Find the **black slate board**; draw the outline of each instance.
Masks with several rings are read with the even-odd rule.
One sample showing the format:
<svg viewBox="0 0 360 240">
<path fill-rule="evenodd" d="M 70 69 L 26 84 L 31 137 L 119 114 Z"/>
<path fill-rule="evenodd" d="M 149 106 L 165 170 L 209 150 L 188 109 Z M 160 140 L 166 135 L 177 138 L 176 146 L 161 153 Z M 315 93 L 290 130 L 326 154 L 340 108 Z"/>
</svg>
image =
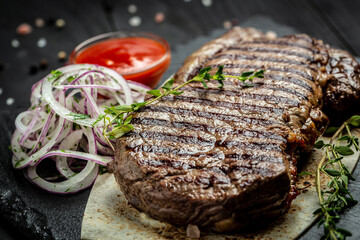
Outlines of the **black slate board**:
<svg viewBox="0 0 360 240">
<path fill-rule="evenodd" d="M 22 109 L 17 109 L 14 111 L 0 111 L 0 204 L 1 225 L 6 226 L 6 230 L 0 231 L 0 239 L 17 239 L 26 237 L 30 239 L 49 239 L 53 238 L 58 239 L 80 239 L 81 220 L 86 204 L 87 199 L 90 191 L 86 190 L 78 194 L 66 196 L 60 196 L 49 194 L 38 189 L 29 183 L 23 176 L 21 171 L 16 171 L 12 169 L 10 161 L 11 157 L 11 153 L 9 149 L 11 133 L 14 129 L 14 120 L 16 116 Z M 165 79 L 177 70 L 187 56 L 197 49 L 203 44 L 225 32 L 225 29 L 218 29 L 211 32 L 205 36 L 194 38 L 183 44 L 179 43 L 172 47 L 173 60 L 169 69 L 165 74 L 163 79 Z M 240 23 L 241 26 L 251 26 L 265 31 L 272 30 L 276 32 L 280 35 L 286 34 L 297 33 L 296 29 L 276 23 L 267 17 L 261 16 L 254 16 Z M 351 239 L 360 239 L 360 231 L 357 229 L 360 222 L 360 204 L 345 212 L 339 225 L 344 227 L 352 231 L 354 235 Z M 314 226 L 300 239 L 319 239 L 322 234 L 322 229 L 318 229 Z M 360 182 L 354 182 L 350 187 L 353 194 L 356 199 L 360 199 Z M 355 178 L 360 178 L 360 169 L 357 168 L 354 174 Z M 19 214 L 17 208 L 24 209 Z M 11 234 L 8 230 L 13 231 Z"/>
</svg>

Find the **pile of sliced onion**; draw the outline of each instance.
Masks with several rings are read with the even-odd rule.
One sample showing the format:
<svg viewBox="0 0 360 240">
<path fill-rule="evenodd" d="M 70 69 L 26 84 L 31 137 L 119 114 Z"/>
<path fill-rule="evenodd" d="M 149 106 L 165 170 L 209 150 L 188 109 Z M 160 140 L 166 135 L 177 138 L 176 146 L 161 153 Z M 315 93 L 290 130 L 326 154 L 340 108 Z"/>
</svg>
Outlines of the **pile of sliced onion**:
<svg viewBox="0 0 360 240">
<path fill-rule="evenodd" d="M 11 140 L 11 146 L 13 153 L 12 163 L 15 169 L 24 169 L 29 180 L 36 185 L 50 192 L 57 193 L 73 193 L 91 186 L 98 174 L 100 165 L 104 166 L 113 159 L 113 150 L 107 143 L 102 133 L 104 126 L 102 120 L 93 126 L 100 114 L 104 114 L 105 106 L 124 104 L 130 104 L 143 101 L 145 93 L 149 88 L 143 85 L 126 80 L 116 72 L 108 68 L 86 64 L 65 66 L 50 74 L 35 84 L 32 89 L 30 109 L 18 115 L 15 122 L 16 129 Z M 54 161 L 58 172 L 55 177 L 40 177 L 37 170 L 38 163 L 45 161 Z M 87 163 L 79 170 L 73 171 L 74 165 L 78 166 L 79 159 Z M 75 114 L 85 114 L 87 117 L 80 118 Z"/>
</svg>

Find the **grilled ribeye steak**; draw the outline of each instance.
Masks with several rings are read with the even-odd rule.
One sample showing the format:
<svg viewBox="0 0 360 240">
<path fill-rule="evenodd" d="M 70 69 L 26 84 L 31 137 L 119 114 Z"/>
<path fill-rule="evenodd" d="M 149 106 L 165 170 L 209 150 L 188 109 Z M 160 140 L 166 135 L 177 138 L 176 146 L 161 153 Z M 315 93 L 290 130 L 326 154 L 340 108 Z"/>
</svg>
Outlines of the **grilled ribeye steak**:
<svg viewBox="0 0 360 240">
<path fill-rule="evenodd" d="M 310 151 L 315 141 L 327 125 L 328 120 L 321 110 L 324 101 L 328 109 L 345 111 L 347 106 L 337 106 L 332 104 L 358 100 L 354 93 L 359 93 L 358 64 L 348 53 L 333 49 L 319 41 L 302 34 L 272 39 L 254 29 L 234 28 L 223 36 L 208 43 L 189 57 L 175 76 L 176 83 L 184 82 L 196 75 L 202 67 L 212 66 L 214 73 L 219 65 L 224 65 L 224 73 L 230 75 L 239 75 L 243 72 L 265 69 L 265 79 L 255 79 L 251 84 L 255 87 L 245 87 L 243 83 L 233 78 L 227 78 L 224 82 L 225 86 L 219 90 L 217 82 L 207 84 L 210 88 L 205 90 L 200 82 L 195 82 L 183 88 L 184 92 L 181 96 L 168 96 L 155 103 L 140 109 L 133 117 L 132 123 L 135 129 L 117 141 L 117 148 L 114 161 L 111 167 L 122 190 L 131 205 L 153 217 L 180 226 L 193 224 L 203 227 L 212 227 L 217 231 L 227 231 L 240 228 L 246 224 L 265 221 L 284 212 L 296 194 L 295 180 L 296 166 L 300 153 Z"/>
</svg>

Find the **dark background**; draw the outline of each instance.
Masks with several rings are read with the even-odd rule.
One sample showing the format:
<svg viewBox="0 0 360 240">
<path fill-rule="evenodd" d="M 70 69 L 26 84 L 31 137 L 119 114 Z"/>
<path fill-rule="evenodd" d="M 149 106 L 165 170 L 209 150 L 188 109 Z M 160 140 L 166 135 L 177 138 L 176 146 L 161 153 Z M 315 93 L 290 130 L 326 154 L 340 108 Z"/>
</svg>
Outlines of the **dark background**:
<svg viewBox="0 0 360 240">
<path fill-rule="evenodd" d="M 294 0 L 262 0 L 213 0 L 211 6 L 207 7 L 199 0 L 186 1 L 180 0 L 164 0 L 160 1 L 140 0 L 125 1 L 105 0 L 61 0 L 56 1 L 36 0 L 0 0 L 0 151 L 0 239 L 38 239 L 46 235 L 58 239 L 80 239 L 81 220 L 89 190 L 70 196 L 55 196 L 38 190 L 26 181 L 20 171 L 14 171 L 10 164 L 11 154 L 8 148 L 14 127 L 13 122 L 17 114 L 28 107 L 31 85 L 43 77 L 52 70 L 65 64 L 57 57 L 58 51 L 65 51 L 68 55 L 77 44 L 95 35 L 116 30 L 135 30 L 152 32 L 166 39 L 172 47 L 173 61 L 165 77 L 174 72 L 179 67 L 184 58 L 200 45 L 222 32 L 224 20 L 243 26 L 252 26 L 264 29 L 271 29 L 280 33 L 302 32 L 323 40 L 333 46 L 345 49 L 357 57 L 360 53 L 360 1 L 339 1 L 317 0 L 306 1 Z M 354 235 L 351 239 L 360 239 L 360 206 L 358 205 L 343 214 L 340 225 L 352 231 Z M 16 28 L 22 23 L 28 23 L 34 27 L 31 34 L 24 36 L 17 35 Z M 301 239 L 319 239 L 323 230 L 313 227 Z M 142 24 L 137 27 L 130 26 L 128 21 L 131 16 L 141 16 Z M 360 184 L 355 182 L 350 186 L 355 193 L 355 198 L 360 199 Z M 66 23 L 65 28 L 59 29 L 54 26 L 55 19 L 63 18 Z M 162 23 L 156 23 L 153 16 L 160 11 L 166 16 Z M 43 18 L 46 24 L 41 28 L 36 27 L 34 23 L 36 18 Z M 45 38 L 48 44 L 40 49 L 36 44 L 40 38 Z M 127 7 L 131 4 L 137 5 L 137 13 L 129 13 Z M 48 63 L 44 70 L 39 67 L 41 60 L 46 59 Z M 10 43 L 16 38 L 21 45 L 15 49 Z M 12 98 L 16 101 L 11 105 L 6 104 L 7 98 Z M 360 169 L 356 168 L 354 175 L 360 177 Z"/>
</svg>

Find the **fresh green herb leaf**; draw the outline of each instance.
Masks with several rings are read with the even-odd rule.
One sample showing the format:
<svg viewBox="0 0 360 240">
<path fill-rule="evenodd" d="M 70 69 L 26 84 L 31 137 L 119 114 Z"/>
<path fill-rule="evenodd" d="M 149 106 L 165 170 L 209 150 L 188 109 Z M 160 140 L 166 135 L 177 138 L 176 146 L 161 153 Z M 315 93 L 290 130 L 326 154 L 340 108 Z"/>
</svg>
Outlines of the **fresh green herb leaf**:
<svg viewBox="0 0 360 240">
<path fill-rule="evenodd" d="M 352 233 L 345 229 L 342 228 L 338 228 L 336 229 L 338 233 L 341 233 L 343 237 L 347 237 L 352 236 Z M 346 238 L 341 238 L 344 239 Z"/>
<path fill-rule="evenodd" d="M 139 110 L 139 109 L 147 104 L 147 102 L 140 102 L 142 103 L 137 103 L 131 104 L 132 110 L 132 111 L 136 111 Z"/>
<path fill-rule="evenodd" d="M 204 88 L 207 89 L 208 89 L 208 87 L 205 81 L 204 82 L 204 78 L 201 82 L 202 82 Z"/>
<path fill-rule="evenodd" d="M 161 91 L 157 89 L 155 90 L 150 90 L 145 93 L 147 93 L 153 96 L 157 97 L 162 95 Z"/>
<path fill-rule="evenodd" d="M 14 168 L 18 168 L 21 164 L 20 161 L 17 161 L 14 167 Z"/>
<path fill-rule="evenodd" d="M 125 134 L 133 130 L 135 128 L 132 125 L 128 124 L 124 125 L 122 125 L 118 127 L 113 129 L 113 130 L 108 133 L 108 135 L 112 137 L 112 139 L 120 138 L 121 137 Z"/>
<path fill-rule="evenodd" d="M 320 140 L 318 141 L 314 144 L 314 148 L 319 149 L 320 149 L 325 145 L 324 142 L 325 141 Z"/>
<path fill-rule="evenodd" d="M 337 139 L 340 141 L 347 140 L 347 141 L 350 140 L 350 137 L 346 135 Z"/>
<path fill-rule="evenodd" d="M 162 87 L 162 89 L 163 89 L 167 92 L 171 90 L 173 87 L 174 82 L 174 78 L 172 78 L 166 82 L 165 83 Z M 158 96 L 160 96 L 159 94 Z"/>
<path fill-rule="evenodd" d="M 75 80 L 77 76 L 72 76 L 74 75 L 70 76 L 67 78 L 68 83 L 69 82 L 70 83 L 74 80 Z"/>
<path fill-rule="evenodd" d="M 48 81 L 50 81 L 56 79 L 61 75 L 62 75 L 62 72 L 58 70 L 52 70 L 51 72 L 52 76 L 48 77 Z"/>
<path fill-rule="evenodd" d="M 319 208 L 312 213 L 316 215 L 322 214 L 322 208 Z"/>
<path fill-rule="evenodd" d="M 255 73 L 254 72 L 254 71 L 247 71 L 249 72 L 245 72 L 240 75 L 240 77 L 241 77 L 245 78 L 250 76 Z"/>
<path fill-rule="evenodd" d="M 214 80 L 216 80 L 220 83 L 219 84 L 218 88 L 222 88 L 224 85 L 223 80 L 225 80 L 225 78 L 223 74 L 223 65 L 219 66 L 219 67 L 215 75 L 214 76 Z"/>
<path fill-rule="evenodd" d="M 114 109 L 118 111 L 128 112 L 132 110 L 132 104 L 131 106 L 129 105 L 117 105 L 119 106 L 115 106 Z"/>
<path fill-rule="evenodd" d="M 346 185 L 348 185 L 349 181 L 348 177 L 345 175 L 341 175 L 340 178 L 344 183 Z"/>
<path fill-rule="evenodd" d="M 246 88 L 247 87 L 252 87 L 254 86 L 247 83 L 246 82 L 247 80 L 252 81 L 255 77 L 260 78 L 264 78 L 264 74 L 263 76 L 264 70 L 260 70 L 256 72 L 252 71 L 245 72 L 240 75 L 241 76 L 236 76 L 224 75 L 224 77 L 231 77 L 236 78 L 241 81 L 242 81 Z"/>
<path fill-rule="evenodd" d="M 209 66 L 204 68 L 203 68 L 200 70 L 198 75 L 204 76 L 206 74 L 211 70 L 211 67 Z"/>
<path fill-rule="evenodd" d="M 183 92 L 184 91 L 180 91 L 172 90 L 171 94 L 176 95 L 174 96 L 181 95 Z"/>
<path fill-rule="evenodd" d="M 353 126 L 354 127 L 360 127 L 360 117 L 359 115 L 355 115 L 351 117 L 349 121 L 349 124 Z"/>
<path fill-rule="evenodd" d="M 70 116 L 72 116 L 74 120 L 78 120 L 83 119 L 91 118 L 91 116 L 87 114 L 82 114 L 70 112 L 70 113 L 65 115 Z"/>
<path fill-rule="evenodd" d="M 260 70 L 258 71 L 253 75 L 256 77 L 260 78 L 264 78 L 264 74 L 263 76 L 264 72 L 264 70 Z"/>
<path fill-rule="evenodd" d="M 324 135 L 326 135 L 327 136 L 335 134 L 336 132 L 339 128 L 340 127 L 329 127 L 325 130 Z"/>
<path fill-rule="evenodd" d="M 123 124 L 126 125 L 130 124 L 130 123 L 132 119 L 132 115 L 131 115 L 127 117 Z"/>
<path fill-rule="evenodd" d="M 350 155 L 354 154 L 353 150 L 346 146 L 337 146 L 339 147 L 335 147 L 335 151 L 344 156 Z"/>
<path fill-rule="evenodd" d="M 338 170 L 332 169 L 325 169 L 323 170 L 331 176 L 340 176 L 341 174 Z"/>
<path fill-rule="evenodd" d="M 100 114 L 98 118 L 92 125 L 93 126 L 94 126 L 99 122 L 104 119 L 105 115 L 101 114 Z"/>
</svg>

